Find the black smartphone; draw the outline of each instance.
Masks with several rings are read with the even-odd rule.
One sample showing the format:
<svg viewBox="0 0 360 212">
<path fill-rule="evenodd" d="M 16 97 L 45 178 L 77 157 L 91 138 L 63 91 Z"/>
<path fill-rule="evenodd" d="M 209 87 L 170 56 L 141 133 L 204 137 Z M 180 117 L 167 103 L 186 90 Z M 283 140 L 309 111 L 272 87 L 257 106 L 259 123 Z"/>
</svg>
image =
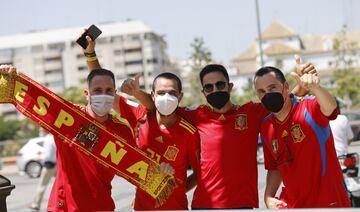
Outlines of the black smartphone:
<svg viewBox="0 0 360 212">
<path fill-rule="evenodd" d="M 88 45 L 88 43 L 86 39 L 86 36 L 88 36 L 94 41 L 102 32 L 99 28 L 94 25 L 92 25 L 75 41 L 84 49 L 86 49 Z"/>
</svg>

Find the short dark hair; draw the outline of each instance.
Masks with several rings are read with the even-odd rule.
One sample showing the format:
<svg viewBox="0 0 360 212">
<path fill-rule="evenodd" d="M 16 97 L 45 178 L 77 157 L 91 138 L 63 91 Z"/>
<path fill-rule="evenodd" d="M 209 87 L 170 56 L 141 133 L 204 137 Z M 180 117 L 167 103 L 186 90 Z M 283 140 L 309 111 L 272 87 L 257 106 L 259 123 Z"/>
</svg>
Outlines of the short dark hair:
<svg viewBox="0 0 360 212">
<path fill-rule="evenodd" d="M 341 114 L 340 104 L 340 100 L 339 102 L 338 98 L 334 97 L 335 98 L 337 107 L 336 108 L 339 114 Z"/>
<path fill-rule="evenodd" d="M 172 73 L 168 72 L 163 72 L 165 73 L 159 73 L 161 74 L 157 75 L 153 81 L 152 88 L 153 91 L 155 91 L 155 86 L 157 79 L 162 78 L 173 80 L 175 80 L 177 84 L 178 90 L 180 93 L 182 90 L 182 84 L 180 78 L 176 75 Z"/>
<path fill-rule="evenodd" d="M 254 83 L 256 78 L 256 77 L 260 77 L 264 75 L 272 72 L 275 73 L 275 76 L 283 85 L 286 81 L 286 79 L 284 75 L 281 70 L 275 67 L 271 66 L 266 66 L 257 70 L 254 77 Z"/>
<path fill-rule="evenodd" d="M 201 70 L 200 75 L 200 79 L 202 86 L 203 84 L 203 79 L 206 74 L 214 72 L 218 72 L 222 73 L 228 82 L 229 82 L 229 76 L 227 71 L 225 67 L 219 64 L 208 64 Z"/>
<path fill-rule="evenodd" d="M 95 69 L 91 71 L 88 75 L 87 80 L 88 86 L 90 86 L 92 79 L 96 76 L 108 76 L 112 78 L 110 79 L 112 79 L 114 83 L 114 87 L 116 87 L 115 84 L 115 78 L 113 72 L 109 70 L 100 68 L 99 69 Z"/>
</svg>

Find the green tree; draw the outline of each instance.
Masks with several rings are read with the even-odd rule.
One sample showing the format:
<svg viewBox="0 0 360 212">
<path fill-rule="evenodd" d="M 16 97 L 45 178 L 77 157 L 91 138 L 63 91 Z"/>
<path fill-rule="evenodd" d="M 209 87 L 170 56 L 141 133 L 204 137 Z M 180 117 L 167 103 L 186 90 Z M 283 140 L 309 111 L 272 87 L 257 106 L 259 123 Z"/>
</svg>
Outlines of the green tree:
<svg viewBox="0 0 360 212">
<path fill-rule="evenodd" d="M 192 71 L 189 78 L 190 86 L 190 95 L 188 96 L 184 96 L 184 98 L 182 101 L 183 105 L 190 106 L 196 106 L 202 103 L 203 103 L 203 96 L 201 92 L 202 89 L 199 77 L 199 74 L 201 70 L 204 66 L 212 61 L 212 54 L 210 50 L 206 47 L 203 38 L 199 37 L 194 38 L 194 39 L 190 45 L 192 49 L 192 52 L 190 57 L 191 63 L 192 68 L 191 66 Z"/>
<path fill-rule="evenodd" d="M 2 116 L 0 116 L 0 140 L 6 140 L 13 139 L 18 130 L 19 130 L 20 122 L 16 120 L 7 120 Z"/>
<path fill-rule="evenodd" d="M 84 91 L 82 88 L 74 86 L 73 86 L 65 89 L 60 95 L 61 96 L 65 99 L 72 102 L 76 104 L 81 104 L 86 105 L 87 103 L 86 99 L 84 95 Z"/>
<path fill-rule="evenodd" d="M 253 79 L 249 77 L 246 85 L 243 89 L 243 94 L 241 95 L 236 95 L 235 91 L 234 89 L 231 95 L 231 100 L 234 104 L 241 105 L 250 101 L 257 102 L 259 101 L 256 95 L 255 88 L 254 90 Z"/>
<path fill-rule="evenodd" d="M 30 138 L 38 136 L 38 129 L 39 127 L 34 123 L 28 119 L 18 120 L 8 120 L 6 119 L 2 116 L 0 116 L 0 141 L 4 140 L 8 140 L 26 138 Z"/>
<path fill-rule="evenodd" d="M 359 60 L 359 55 L 357 54 L 357 50 L 360 47 L 354 42 L 350 42 L 347 38 L 347 30 L 345 24 L 342 29 L 333 40 L 334 60 L 331 64 L 335 70 L 334 72 L 332 84 L 336 86 L 332 90 L 333 94 L 343 99 L 351 101 L 353 107 L 360 107 L 360 79 L 359 72 L 355 70 L 354 66 Z"/>
</svg>

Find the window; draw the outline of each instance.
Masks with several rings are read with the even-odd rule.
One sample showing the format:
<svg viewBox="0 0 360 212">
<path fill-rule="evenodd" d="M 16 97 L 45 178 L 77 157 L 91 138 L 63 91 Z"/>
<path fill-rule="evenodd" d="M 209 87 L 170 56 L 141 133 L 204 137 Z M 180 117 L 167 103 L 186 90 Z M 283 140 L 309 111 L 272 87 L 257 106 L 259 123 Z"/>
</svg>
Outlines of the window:
<svg viewBox="0 0 360 212">
<path fill-rule="evenodd" d="M 51 44 L 47 44 L 49 45 L 47 46 L 49 50 L 61 50 L 65 48 L 65 43 L 55 43 Z"/>
<path fill-rule="evenodd" d="M 141 65 L 142 64 L 142 60 L 137 60 L 133 61 L 126 61 L 125 64 L 126 66 L 131 65 Z"/>
<path fill-rule="evenodd" d="M 157 64 L 158 63 L 158 59 L 156 58 L 151 58 L 153 59 L 148 59 L 146 60 L 147 64 Z"/>
<path fill-rule="evenodd" d="M 122 36 L 114 36 L 116 37 L 111 37 L 110 41 L 111 39 L 111 42 L 115 43 L 120 42 L 123 40 Z"/>
<path fill-rule="evenodd" d="M 11 49 L 2 49 L 4 50 L 0 50 L 0 56 L 9 57 L 11 57 L 13 54 L 13 50 Z"/>
<path fill-rule="evenodd" d="M 78 59 L 84 59 L 85 57 L 85 55 L 83 54 L 77 54 L 76 57 Z"/>
<path fill-rule="evenodd" d="M 11 62 L 8 62 L 4 63 L 0 63 L 0 65 L 13 65 L 13 63 Z"/>
<path fill-rule="evenodd" d="M 45 70 L 45 72 L 44 70 L 45 74 L 49 74 L 62 73 L 62 69 L 53 69 L 49 70 Z"/>
<path fill-rule="evenodd" d="M 130 78 L 135 78 L 135 76 L 139 73 L 141 73 L 142 78 L 144 75 L 144 73 L 142 72 L 136 72 L 138 73 L 134 73 L 128 74 L 129 79 Z"/>
<path fill-rule="evenodd" d="M 131 40 L 135 41 L 140 40 L 140 35 L 138 34 L 134 34 L 136 35 L 130 35 L 127 37 Z"/>
<path fill-rule="evenodd" d="M 153 34 L 151 33 L 145 33 L 144 35 L 144 39 L 148 39 L 149 40 L 153 39 Z"/>
<path fill-rule="evenodd" d="M 87 66 L 80 66 L 79 68 L 78 66 L 78 70 L 79 72 L 86 71 L 88 70 Z"/>
<path fill-rule="evenodd" d="M 124 63 L 122 62 L 115 62 L 114 66 L 115 64 L 115 68 L 123 68 L 124 67 Z"/>
<path fill-rule="evenodd" d="M 43 60 L 42 58 L 34 58 L 34 64 L 39 65 L 37 64 L 42 64 Z"/>
<path fill-rule="evenodd" d="M 114 55 L 119 55 L 123 54 L 123 50 L 121 49 L 117 49 L 119 50 L 114 50 Z"/>
<path fill-rule="evenodd" d="M 96 41 L 97 44 L 103 44 L 107 43 L 107 38 L 98 38 Z"/>
<path fill-rule="evenodd" d="M 14 50 L 15 54 L 26 54 L 30 53 L 30 49 L 31 51 L 30 47 L 18 47 L 20 48 L 15 48 Z"/>
<path fill-rule="evenodd" d="M 125 49 L 125 53 L 129 53 L 140 52 L 142 51 L 142 48 L 132 48 L 130 49 Z"/>
<path fill-rule="evenodd" d="M 62 80 L 60 81 L 55 81 L 46 83 L 49 84 L 46 86 L 51 87 L 63 87 L 64 85 L 63 81 Z"/>
<path fill-rule="evenodd" d="M 59 61 L 61 61 L 61 57 L 59 56 L 55 56 L 57 57 L 53 57 L 45 58 L 45 62 Z"/>
<path fill-rule="evenodd" d="M 43 51 L 43 46 L 41 45 L 35 45 L 37 46 L 32 46 L 31 48 L 31 52 L 35 53 Z"/>
</svg>

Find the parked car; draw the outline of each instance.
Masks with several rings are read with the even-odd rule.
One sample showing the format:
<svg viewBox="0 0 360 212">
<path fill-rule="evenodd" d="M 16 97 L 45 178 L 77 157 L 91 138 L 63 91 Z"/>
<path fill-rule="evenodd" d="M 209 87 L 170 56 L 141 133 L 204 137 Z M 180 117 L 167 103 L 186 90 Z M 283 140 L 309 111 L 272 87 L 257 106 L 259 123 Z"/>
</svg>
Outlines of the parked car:
<svg viewBox="0 0 360 212">
<path fill-rule="evenodd" d="M 342 114 L 346 116 L 349 120 L 354 136 L 354 141 L 359 141 L 360 139 L 360 111 L 358 110 L 354 110 L 352 111 L 342 111 Z"/>
<path fill-rule="evenodd" d="M 19 150 L 17 160 L 17 165 L 20 172 L 24 172 L 31 178 L 36 178 L 40 176 L 42 168 L 42 163 L 44 156 L 44 137 L 37 137 L 31 139 Z"/>
</svg>

